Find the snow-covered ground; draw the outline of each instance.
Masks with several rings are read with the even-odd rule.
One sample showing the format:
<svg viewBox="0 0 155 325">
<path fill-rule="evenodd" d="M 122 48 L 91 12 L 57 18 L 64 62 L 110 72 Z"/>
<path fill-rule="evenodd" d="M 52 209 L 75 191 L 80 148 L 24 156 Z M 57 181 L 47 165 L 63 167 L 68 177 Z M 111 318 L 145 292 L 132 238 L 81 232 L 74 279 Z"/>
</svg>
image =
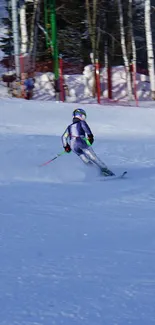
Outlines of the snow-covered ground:
<svg viewBox="0 0 155 325">
<path fill-rule="evenodd" d="M 96 169 L 88 168 L 72 153 L 63 155 L 45 167 L 38 166 L 62 151 L 61 136 L 66 126 L 70 121 L 75 104 L 59 104 L 52 102 L 30 101 L 7 99 L 0 99 L 0 265 L 0 325 L 143 325 L 154 325 L 155 319 L 155 158 L 155 116 L 154 103 L 146 103 L 146 108 L 128 107 L 116 107 L 93 105 L 82 105 L 87 110 L 88 122 L 95 136 L 94 150 L 108 165 L 117 174 L 124 170 L 129 171 L 126 179 L 105 181 L 99 177 Z"/>
<path fill-rule="evenodd" d="M 69 96 L 65 97 L 67 102 L 96 103 L 97 99 L 92 97 L 93 79 L 94 73 L 92 70 L 92 64 L 85 67 L 82 75 L 64 75 L 64 81 L 68 88 Z M 125 70 L 123 66 L 112 67 L 112 97 L 114 101 L 118 101 L 124 103 L 128 101 L 128 96 L 126 80 Z M 35 86 L 34 95 L 34 99 L 46 100 L 50 100 L 54 99 L 54 91 L 53 86 L 51 81 L 54 79 L 53 73 L 47 73 L 41 74 L 36 74 L 35 81 L 36 79 Z M 147 101 L 151 99 L 150 92 L 150 86 L 149 77 L 145 75 L 137 73 L 136 89 L 137 95 L 139 101 Z M 100 70 L 101 97 L 101 103 L 105 102 L 108 98 L 107 70 L 104 68 Z"/>
</svg>

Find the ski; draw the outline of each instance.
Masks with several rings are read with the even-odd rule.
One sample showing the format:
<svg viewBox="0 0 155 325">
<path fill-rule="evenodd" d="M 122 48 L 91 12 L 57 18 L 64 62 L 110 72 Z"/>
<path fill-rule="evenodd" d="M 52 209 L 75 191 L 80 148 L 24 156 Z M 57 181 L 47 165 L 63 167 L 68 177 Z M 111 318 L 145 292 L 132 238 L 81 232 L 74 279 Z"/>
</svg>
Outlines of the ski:
<svg viewBox="0 0 155 325">
<path fill-rule="evenodd" d="M 124 177 L 127 173 L 127 171 L 125 171 L 120 175 L 115 177 L 118 178 L 124 178 Z"/>
<path fill-rule="evenodd" d="M 123 179 L 127 173 L 127 171 L 122 172 L 120 175 L 109 176 L 106 176 L 102 177 L 103 182 L 104 181 L 115 180 L 119 179 Z"/>
</svg>

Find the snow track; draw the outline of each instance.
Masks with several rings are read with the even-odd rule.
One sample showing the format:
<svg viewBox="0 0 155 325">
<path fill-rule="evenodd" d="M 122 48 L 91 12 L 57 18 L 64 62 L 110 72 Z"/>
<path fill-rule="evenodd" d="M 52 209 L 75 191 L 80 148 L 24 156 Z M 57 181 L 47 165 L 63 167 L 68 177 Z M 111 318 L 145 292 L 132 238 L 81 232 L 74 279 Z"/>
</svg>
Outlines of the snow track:
<svg viewBox="0 0 155 325">
<path fill-rule="evenodd" d="M 58 105 L 57 109 L 51 103 L 44 107 L 38 102 L 38 110 L 33 102 L 29 104 L 22 102 L 3 101 L 0 111 L 2 118 L 0 130 L 0 257 L 1 264 L 0 271 L 0 325 L 149 325 L 154 325 L 155 314 L 154 307 L 155 277 L 155 241 L 154 237 L 155 217 L 155 122 L 153 110 L 145 109 L 139 112 L 125 108 L 126 114 L 118 106 L 116 111 L 112 108 L 102 109 L 89 107 L 88 118 L 95 134 L 95 140 L 94 149 L 113 171 L 119 174 L 122 170 L 128 169 L 127 179 L 121 181 L 101 182 L 98 178 L 97 169 L 87 168 L 73 153 L 64 155 L 45 167 L 39 167 L 40 164 L 49 159 L 62 150 L 60 137 L 75 106 Z M 137 128 L 133 130 L 133 119 L 138 113 L 142 118 L 137 119 Z M 104 124 L 107 128 L 104 133 Z M 108 127 L 112 134 L 107 132 Z"/>
</svg>

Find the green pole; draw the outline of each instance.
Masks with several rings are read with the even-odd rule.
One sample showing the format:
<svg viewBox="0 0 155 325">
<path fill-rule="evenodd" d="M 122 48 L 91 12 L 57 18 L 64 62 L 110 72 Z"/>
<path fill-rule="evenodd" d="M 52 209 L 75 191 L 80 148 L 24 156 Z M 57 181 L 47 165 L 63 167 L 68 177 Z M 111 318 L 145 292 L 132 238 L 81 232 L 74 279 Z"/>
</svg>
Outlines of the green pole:
<svg viewBox="0 0 155 325">
<path fill-rule="evenodd" d="M 55 81 L 59 79 L 59 62 L 58 53 L 57 36 L 57 31 L 56 14 L 56 9 L 55 0 L 51 0 L 51 22 L 52 36 L 53 52 L 54 68 Z"/>
</svg>

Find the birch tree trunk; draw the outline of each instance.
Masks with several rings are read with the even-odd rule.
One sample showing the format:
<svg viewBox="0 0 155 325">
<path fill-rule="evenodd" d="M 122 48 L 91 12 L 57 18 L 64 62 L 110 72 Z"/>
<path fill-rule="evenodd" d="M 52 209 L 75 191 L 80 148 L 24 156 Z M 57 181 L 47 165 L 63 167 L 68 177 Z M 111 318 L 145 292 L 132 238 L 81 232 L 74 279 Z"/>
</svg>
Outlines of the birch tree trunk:
<svg viewBox="0 0 155 325">
<path fill-rule="evenodd" d="M 133 23 L 132 8 L 133 0 L 129 0 L 128 12 L 129 24 L 130 44 L 131 42 L 131 52 L 130 56 L 131 54 L 133 68 L 132 71 L 135 76 L 133 76 L 133 80 L 136 79 L 136 68 L 137 62 L 136 47 L 133 28 Z M 135 86 L 133 81 L 133 83 L 133 89 Z"/>
<path fill-rule="evenodd" d="M 94 65 L 94 69 L 95 67 L 96 54 L 97 48 L 97 42 L 99 45 L 99 40 L 97 41 L 96 33 L 96 29 L 97 13 L 97 0 L 93 0 L 93 4 L 92 15 L 91 13 L 90 4 L 89 0 L 85 0 L 87 16 L 88 28 L 90 38 L 92 49 L 92 62 Z M 94 70 L 94 74 L 93 97 L 95 97 L 96 91 L 96 78 L 95 68 Z"/>
<path fill-rule="evenodd" d="M 131 54 L 132 60 L 136 66 L 136 58 L 137 60 L 136 51 L 136 47 L 134 35 L 133 26 L 133 17 L 132 10 L 133 0 L 129 0 L 128 12 L 129 24 L 129 32 L 130 36 L 131 50 Z"/>
<path fill-rule="evenodd" d="M 123 57 L 126 73 L 127 84 L 127 88 L 128 96 L 129 100 L 132 100 L 132 86 L 131 79 L 130 68 L 130 64 L 127 53 L 125 38 L 124 24 L 123 13 L 122 5 L 121 0 L 117 0 L 118 6 L 119 18 L 120 26 L 121 44 L 122 49 Z"/>
<path fill-rule="evenodd" d="M 155 99 L 155 75 L 154 62 L 154 58 L 153 45 L 152 38 L 151 21 L 151 5 L 150 0 L 145 0 L 145 30 L 146 36 L 147 52 L 148 68 L 150 80 L 151 96 L 154 101 Z"/>
<path fill-rule="evenodd" d="M 40 0 L 34 0 L 34 4 L 33 13 L 31 24 L 30 39 L 29 53 L 31 60 L 31 69 L 35 69 L 36 56 L 37 42 L 38 30 L 38 26 L 40 14 Z"/>
<path fill-rule="evenodd" d="M 87 15 L 88 29 L 89 33 L 92 47 L 92 50 L 94 58 L 95 60 L 96 54 L 96 26 L 97 10 L 97 0 L 93 0 L 93 4 L 92 15 L 91 14 L 90 4 L 89 0 L 85 0 L 86 2 L 86 9 Z"/>
<path fill-rule="evenodd" d="M 15 65 L 16 70 L 16 74 L 19 79 L 20 76 L 20 69 L 19 52 L 19 33 L 18 22 L 17 5 L 17 0 L 12 0 L 12 24 L 13 32 L 14 48 Z"/>
<path fill-rule="evenodd" d="M 26 19 L 26 6 L 25 2 L 21 5 L 20 10 L 20 22 L 21 38 L 21 54 L 25 54 L 27 52 L 28 38 L 27 32 Z"/>
</svg>

